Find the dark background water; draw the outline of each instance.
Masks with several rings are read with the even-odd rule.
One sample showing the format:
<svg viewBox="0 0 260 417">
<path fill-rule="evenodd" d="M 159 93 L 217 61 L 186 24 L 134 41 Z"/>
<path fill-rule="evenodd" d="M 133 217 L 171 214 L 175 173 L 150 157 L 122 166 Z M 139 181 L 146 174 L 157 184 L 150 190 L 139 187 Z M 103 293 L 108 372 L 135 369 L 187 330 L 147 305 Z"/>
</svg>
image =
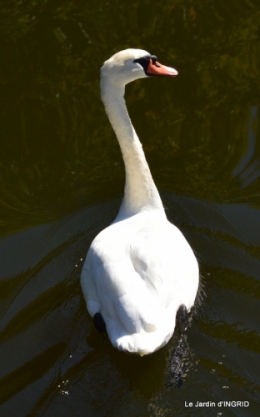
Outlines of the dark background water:
<svg viewBox="0 0 260 417">
<path fill-rule="evenodd" d="M 141 1 L 29 1 L 2 0 L 0 7 L 0 270 L 0 417 L 107 416 L 258 416 L 260 396 L 260 327 L 259 318 L 260 296 L 260 147 L 259 143 L 260 67 L 260 6 L 258 0 L 174 0 L 161 2 Z M 99 97 L 99 69 L 105 59 L 127 47 L 143 48 L 157 55 L 160 61 L 179 70 L 178 78 L 141 80 L 127 86 L 126 97 L 130 115 L 143 144 L 147 158 L 170 219 L 183 231 L 196 253 L 200 263 L 205 295 L 200 306 L 196 309 L 187 337 L 187 349 L 184 361 L 185 378 L 181 388 L 165 388 L 174 337 L 166 347 L 148 357 L 140 358 L 119 353 L 95 331 L 86 310 L 79 283 L 80 270 L 89 245 L 95 235 L 112 221 L 117 212 L 123 192 L 124 172 L 120 151 Z M 226 400 L 249 401 L 248 408 L 217 407 L 217 402 Z M 213 401 L 216 408 L 186 408 L 184 402 Z"/>
</svg>

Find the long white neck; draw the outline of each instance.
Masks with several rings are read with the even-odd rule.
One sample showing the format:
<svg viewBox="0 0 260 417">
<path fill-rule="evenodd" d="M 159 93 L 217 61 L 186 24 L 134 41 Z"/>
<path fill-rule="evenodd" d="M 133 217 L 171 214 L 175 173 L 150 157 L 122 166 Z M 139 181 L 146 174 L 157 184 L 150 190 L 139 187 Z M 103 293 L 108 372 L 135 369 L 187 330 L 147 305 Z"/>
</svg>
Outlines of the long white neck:
<svg viewBox="0 0 260 417">
<path fill-rule="evenodd" d="M 155 185 L 140 142 L 128 114 L 124 98 L 124 87 L 112 85 L 105 78 L 101 80 L 101 96 L 105 106 L 106 111 L 112 126 L 116 134 L 122 153 L 125 166 L 126 176 L 124 196 L 119 213 L 119 217 L 126 217 L 131 216 L 147 208 L 164 212 L 163 206 L 157 189 Z"/>
</svg>

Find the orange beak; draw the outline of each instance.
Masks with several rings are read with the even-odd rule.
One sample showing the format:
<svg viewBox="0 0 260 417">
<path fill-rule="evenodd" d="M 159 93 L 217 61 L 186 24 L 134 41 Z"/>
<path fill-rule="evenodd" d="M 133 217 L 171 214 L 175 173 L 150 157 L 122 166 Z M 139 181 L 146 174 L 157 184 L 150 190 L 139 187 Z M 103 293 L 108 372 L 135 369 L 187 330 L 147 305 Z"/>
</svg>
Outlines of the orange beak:
<svg viewBox="0 0 260 417">
<path fill-rule="evenodd" d="M 166 76 L 174 76 L 178 75 L 178 71 L 173 68 L 168 67 L 161 64 L 156 61 L 154 64 L 151 58 L 146 71 L 147 75 Z"/>
</svg>

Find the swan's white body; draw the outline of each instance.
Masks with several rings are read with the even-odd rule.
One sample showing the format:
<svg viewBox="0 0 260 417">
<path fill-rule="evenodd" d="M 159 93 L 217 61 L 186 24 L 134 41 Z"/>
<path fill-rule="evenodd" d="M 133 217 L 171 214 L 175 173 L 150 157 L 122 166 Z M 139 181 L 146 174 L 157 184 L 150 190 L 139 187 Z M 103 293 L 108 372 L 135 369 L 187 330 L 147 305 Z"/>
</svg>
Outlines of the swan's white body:
<svg viewBox="0 0 260 417">
<path fill-rule="evenodd" d="M 108 116 L 117 136 L 125 163 L 126 175 L 125 192 L 119 213 L 114 222 L 96 237 L 90 247 L 82 270 L 81 283 L 88 310 L 92 318 L 97 313 L 101 313 L 105 323 L 107 332 L 112 344 L 121 350 L 137 353 L 141 355 L 151 353 L 166 344 L 175 330 L 176 313 L 180 305 L 185 305 L 189 312 L 194 303 L 199 285 L 199 274 L 197 261 L 188 243 L 178 228 L 168 221 L 157 189 L 154 183 L 139 140 L 129 118 L 124 99 L 124 85 L 138 78 L 146 77 L 143 65 L 142 57 L 151 57 L 147 51 L 128 49 L 112 56 L 103 66 L 101 72 L 101 94 Z M 167 73 L 157 75 L 177 75 L 176 70 L 161 66 Z"/>
</svg>

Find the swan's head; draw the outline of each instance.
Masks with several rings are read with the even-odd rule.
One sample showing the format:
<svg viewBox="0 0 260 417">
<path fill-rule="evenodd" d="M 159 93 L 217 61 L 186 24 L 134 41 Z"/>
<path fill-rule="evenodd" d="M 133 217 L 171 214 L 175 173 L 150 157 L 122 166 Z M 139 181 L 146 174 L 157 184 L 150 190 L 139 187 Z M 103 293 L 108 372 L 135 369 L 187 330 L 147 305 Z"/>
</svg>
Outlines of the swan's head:
<svg viewBox="0 0 260 417">
<path fill-rule="evenodd" d="M 126 49 L 114 55 L 105 62 L 101 69 L 101 79 L 114 85 L 124 86 L 126 84 L 139 78 L 145 78 L 151 76 L 175 76 L 179 73 L 173 68 L 167 67 L 159 63 L 156 56 L 144 50 L 136 49 Z"/>
</svg>

